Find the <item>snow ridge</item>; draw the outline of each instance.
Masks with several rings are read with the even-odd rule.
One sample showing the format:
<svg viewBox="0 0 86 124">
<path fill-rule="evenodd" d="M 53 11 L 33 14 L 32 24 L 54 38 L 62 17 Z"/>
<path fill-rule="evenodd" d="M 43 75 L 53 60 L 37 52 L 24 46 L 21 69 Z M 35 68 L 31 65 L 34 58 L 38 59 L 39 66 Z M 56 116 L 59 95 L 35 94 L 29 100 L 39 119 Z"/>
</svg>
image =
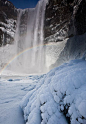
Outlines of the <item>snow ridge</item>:
<svg viewBox="0 0 86 124">
<path fill-rule="evenodd" d="M 82 59 L 78 60 L 73 60 L 69 62 L 71 63 L 66 63 L 52 70 L 41 78 L 37 85 L 35 89 L 29 91 L 23 99 L 21 103 L 21 106 L 23 110 L 24 114 L 24 118 L 26 122 L 26 124 L 69 124 L 86 124 L 86 95 L 85 97 L 86 91 L 86 61 Z"/>
</svg>

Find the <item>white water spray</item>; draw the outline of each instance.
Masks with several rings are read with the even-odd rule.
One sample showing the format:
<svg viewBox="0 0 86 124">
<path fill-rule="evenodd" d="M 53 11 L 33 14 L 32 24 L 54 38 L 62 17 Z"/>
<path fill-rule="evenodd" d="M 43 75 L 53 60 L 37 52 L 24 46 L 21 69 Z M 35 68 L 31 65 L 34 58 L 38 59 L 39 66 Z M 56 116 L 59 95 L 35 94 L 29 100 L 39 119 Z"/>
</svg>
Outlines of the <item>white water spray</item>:
<svg viewBox="0 0 86 124">
<path fill-rule="evenodd" d="M 18 57 L 15 61 L 15 64 L 12 65 L 14 66 L 16 71 L 20 72 L 29 73 L 37 73 L 41 72 L 43 73 L 46 69 L 45 55 L 44 40 L 44 22 L 45 12 L 47 1 L 45 0 L 40 0 L 37 5 L 36 8 L 32 9 L 24 10 L 18 10 L 20 11 L 18 17 L 17 24 L 17 28 L 15 38 L 16 45 L 17 51 L 16 49 L 17 53 L 17 54 L 27 49 L 28 49 L 28 51 L 23 53 L 23 54 Z M 21 35 L 21 26 L 22 16 L 26 11 L 28 12 L 27 27 L 27 31 L 25 35 Z M 29 48 L 32 48 L 30 51 Z M 38 46 L 40 47 L 37 47 Z"/>
</svg>

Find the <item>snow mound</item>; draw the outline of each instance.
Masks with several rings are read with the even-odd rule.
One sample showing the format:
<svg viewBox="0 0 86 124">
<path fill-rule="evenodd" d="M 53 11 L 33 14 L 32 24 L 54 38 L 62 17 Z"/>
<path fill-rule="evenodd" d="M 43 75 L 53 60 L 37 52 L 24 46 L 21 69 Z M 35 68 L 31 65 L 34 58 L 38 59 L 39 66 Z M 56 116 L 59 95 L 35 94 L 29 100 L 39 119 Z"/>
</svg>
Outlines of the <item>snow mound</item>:
<svg viewBox="0 0 86 124">
<path fill-rule="evenodd" d="M 80 60 L 73 60 L 69 62 L 71 63 L 66 63 L 52 70 L 41 78 L 34 89 L 29 91 L 23 99 L 21 103 L 21 106 L 23 110 L 24 114 L 24 118 L 26 122 L 26 124 L 69 124 L 67 123 L 74 124 L 86 124 L 86 61 L 82 59 Z"/>
</svg>

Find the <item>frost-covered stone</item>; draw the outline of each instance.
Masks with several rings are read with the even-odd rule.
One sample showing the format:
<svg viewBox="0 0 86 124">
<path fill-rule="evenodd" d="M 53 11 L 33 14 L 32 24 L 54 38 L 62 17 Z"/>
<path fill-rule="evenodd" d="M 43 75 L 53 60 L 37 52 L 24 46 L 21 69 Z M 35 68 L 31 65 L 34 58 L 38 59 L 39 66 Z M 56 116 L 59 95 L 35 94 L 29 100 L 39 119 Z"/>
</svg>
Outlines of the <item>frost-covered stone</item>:
<svg viewBox="0 0 86 124">
<path fill-rule="evenodd" d="M 23 99 L 21 103 L 21 106 L 23 110 L 24 114 L 24 118 L 26 122 L 26 124 L 68 124 L 68 122 L 71 124 L 86 124 L 86 95 L 85 97 L 86 91 L 86 61 L 82 59 L 80 60 L 74 60 L 69 63 L 63 64 L 63 65 L 52 70 L 41 78 L 34 89 L 28 92 L 28 93 Z"/>
</svg>

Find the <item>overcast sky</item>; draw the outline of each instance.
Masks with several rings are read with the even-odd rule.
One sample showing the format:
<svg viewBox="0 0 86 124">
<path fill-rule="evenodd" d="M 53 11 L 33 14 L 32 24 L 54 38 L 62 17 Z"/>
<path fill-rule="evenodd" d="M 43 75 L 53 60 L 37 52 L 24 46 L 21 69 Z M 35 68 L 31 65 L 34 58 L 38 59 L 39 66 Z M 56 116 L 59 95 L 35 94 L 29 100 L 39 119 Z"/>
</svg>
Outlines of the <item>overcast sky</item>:
<svg viewBox="0 0 86 124">
<path fill-rule="evenodd" d="M 13 3 L 16 8 L 23 8 L 21 9 L 28 8 L 34 8 L 39 0 L 8 0 L 11 1 Z"/>
</svg>

